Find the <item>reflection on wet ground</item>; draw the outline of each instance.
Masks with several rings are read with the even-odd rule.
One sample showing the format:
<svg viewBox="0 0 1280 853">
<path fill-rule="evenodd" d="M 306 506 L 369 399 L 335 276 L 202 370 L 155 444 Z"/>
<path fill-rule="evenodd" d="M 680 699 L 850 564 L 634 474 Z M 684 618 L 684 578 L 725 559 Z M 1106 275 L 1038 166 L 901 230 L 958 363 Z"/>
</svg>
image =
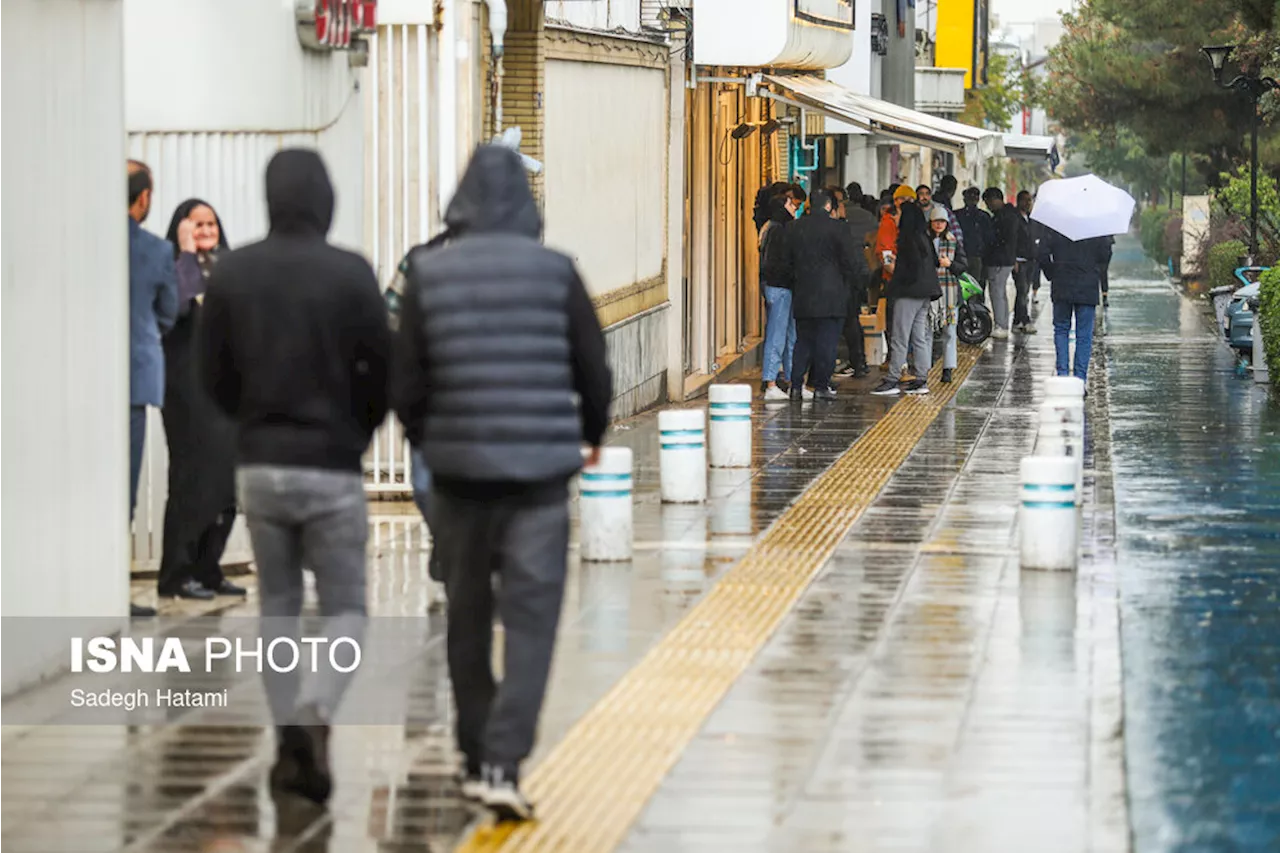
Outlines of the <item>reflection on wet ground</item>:
<svg viewBox="0 0 1280 853">
<path fill-rule="evenodd" d="M 1052 341 L 1045 309 L 1036 336 L 996 345 L 858 522 L 779 631 L 709 720 L 649 805 L 622 849 L 630 853 L 669 851 L 1051 851 L 1124 850 L 1126 838 L 1119 728 L 1119 658 L 1109 450 L 1104 385 L 1095 381 L 1086 451 L 1085 560 L 1078 574 L 1019 572 L 1015 544 L 1018 462 L 1033 446 L 1039 378 L 1052 372 Z"/>
<path fill-rule="evenodd" d="M 1280 843 L 1280 410 L 1253 381 L 1234 377 L 1232 354 L 1214 338 L 1206 303 L 1187 300 L 1161 280 L 1128 286 L 1111 301 L 1107 349 L 1110 371 L 1119 558 L 1121 562 L 1126 748 L 1136 851 L 1277 851 Z"/>
</svg>

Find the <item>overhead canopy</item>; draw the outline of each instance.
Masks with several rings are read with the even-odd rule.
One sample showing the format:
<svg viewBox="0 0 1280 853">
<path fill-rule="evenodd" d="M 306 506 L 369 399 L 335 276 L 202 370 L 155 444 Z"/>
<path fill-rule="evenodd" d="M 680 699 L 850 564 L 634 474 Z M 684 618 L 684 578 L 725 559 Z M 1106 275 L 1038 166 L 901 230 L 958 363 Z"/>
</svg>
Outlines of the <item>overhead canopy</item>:
<svg viewBox="0 0 1280 853">
<path fill-rule="evenodd" d="M 885 138 L 952 152 L 961 155 L 966 163 L 974 164 L 1005 153 L 1003 137 L 999 133 L 930 115 L 864 95 L 857 94 L 835 83 L 813 75 L 783 75 L 765 74 L 762 79 L 775 93 L 803 107 L 862 128 Z"/>
<path fill-rule="evenodd" d="M 1049 158 L 1056 143 L 1055 138 L 1050 136 L 1040 136 L 1004 134 L 1003 139 L 1006 156 L 1013 159 L 1037 161 L 1042 161 Z"/>
</svg>

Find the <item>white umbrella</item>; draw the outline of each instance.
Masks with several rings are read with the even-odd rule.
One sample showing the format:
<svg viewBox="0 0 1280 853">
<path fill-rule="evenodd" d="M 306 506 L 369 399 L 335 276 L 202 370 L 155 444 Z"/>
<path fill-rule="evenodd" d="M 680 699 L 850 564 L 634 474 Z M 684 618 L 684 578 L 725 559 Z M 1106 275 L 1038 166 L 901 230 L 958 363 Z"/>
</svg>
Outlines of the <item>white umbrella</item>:
<svg viewBox="0 0 1280 853">
<path fill-rule="evenodd" d="M 1030 218 L 1040 222 L 1074 241 L 1097 237 L 1128 233 L 1135 204 L 1134 200 L 1126 191 L 1108 184 L 1093 174 L 1080 177 L 1048 181 L 1040 186 Z"/>
</svg>

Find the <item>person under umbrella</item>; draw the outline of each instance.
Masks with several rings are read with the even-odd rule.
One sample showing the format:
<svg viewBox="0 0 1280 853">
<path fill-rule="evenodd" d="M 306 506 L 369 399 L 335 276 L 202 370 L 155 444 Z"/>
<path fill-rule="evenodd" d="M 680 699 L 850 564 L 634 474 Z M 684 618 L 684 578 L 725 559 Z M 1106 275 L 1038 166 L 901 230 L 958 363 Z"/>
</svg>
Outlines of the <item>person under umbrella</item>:
<svg viewBox="0 0 1280 853">
<path fill-rule="evenodd" d="M 1111 243 L 1108 237 L 1095 237 L 1074 241 L 1046 226 L 1040 250 L 1041 268 L 1051 283 L 1050 293 L 1053 309 L 1055 356 L 1055 371 L 1058 376 L 1073 375 L 1082 380 L 1087 380 L 1096 310 L 1099 300 L 1101 271 L 1111 260 Z M 1074 320 L 1076 345 L 1073 364 L 1070 357 L 1069 338 Z"/>
<path fill-rule="evenodd" d="M 245 589 L 226 580 L 219 564 L 237 514 L 235 483 L 235 426 L 217 407 L 198 379 L 195 355 L 196 331 L 201 320 L 207 283 L 219 254 L 229 248 L 221 221 L 210 203 L 193 197 L 179 205 L 172 216 L 166 238 L 173 245 L 178 282 L 178 320 L 163 340 L 166 364 L 165 403 L 162 412 L 169 455 L 167 504 L 165 509 L 163 551 L 157 582 L 159 596 L 205 600 L 220 595 L 244 596 Z"/>
</svg>

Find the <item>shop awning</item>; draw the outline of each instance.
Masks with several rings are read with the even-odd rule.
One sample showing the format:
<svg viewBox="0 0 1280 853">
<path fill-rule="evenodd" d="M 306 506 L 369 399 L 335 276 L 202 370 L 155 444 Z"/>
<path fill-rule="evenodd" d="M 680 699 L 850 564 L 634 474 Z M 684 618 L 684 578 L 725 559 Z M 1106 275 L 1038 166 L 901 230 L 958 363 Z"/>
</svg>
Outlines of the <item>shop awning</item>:
<svg viewBox="0 0 1280 853">
<path fill-rule="evenodd" d="M 1005 153 L 1003 138 L 1001 134 L 924 113 L 864 95 L 857 94 L 835 83 L 813 75 L 785 75 L 765 74 L 762 79 L 775 93 L 803 107 L 862 128 L 885 138 L 952 152 L 961 155 L 966 163 L 973 164 Z"/>
<path fill-rule="evenodd" d="M 1036 161 L 1042 161 L 1049 158 L 1057 140 L 1050 136 L 1043 136 L 1004 134 L 1003 139 L 1006 156 L 1014 159 Z"/>
</svg>

